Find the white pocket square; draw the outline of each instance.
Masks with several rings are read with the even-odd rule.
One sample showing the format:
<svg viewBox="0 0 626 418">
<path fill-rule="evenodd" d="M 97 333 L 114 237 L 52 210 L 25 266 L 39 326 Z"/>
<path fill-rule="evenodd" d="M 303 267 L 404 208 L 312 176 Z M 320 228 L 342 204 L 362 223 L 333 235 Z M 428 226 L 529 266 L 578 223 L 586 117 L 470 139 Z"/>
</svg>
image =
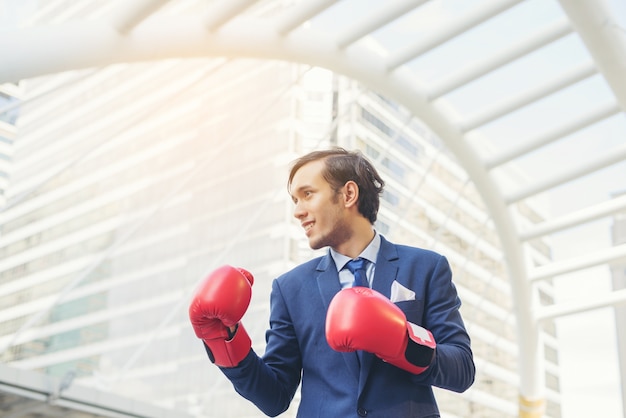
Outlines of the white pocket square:
<svg viewBox="0 0 626 418">
<path fill-rule="evenodd" d="M 404 301 L 415 300 L 415 292 L 405 287 L 398 282 L 394 281 L 391 287 L 391 295 L 390 300 L 395 303 Z"/>
</svg>

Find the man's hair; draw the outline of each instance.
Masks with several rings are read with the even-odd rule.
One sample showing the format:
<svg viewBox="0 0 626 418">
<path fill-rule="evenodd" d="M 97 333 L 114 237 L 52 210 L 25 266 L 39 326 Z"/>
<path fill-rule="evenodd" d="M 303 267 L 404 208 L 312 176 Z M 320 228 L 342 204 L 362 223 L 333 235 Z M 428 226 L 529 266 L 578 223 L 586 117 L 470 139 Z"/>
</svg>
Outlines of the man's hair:
<svg viewBox="0 0 626 418">
<path fill-rule="evenodd" d="M 384 182 L 370 161 L 360 151 L 348 151 L 339 147 L 334 147 L 329 149 L 311 152 L 295 160 L 290 171 L 288 182 L 288 187 L 290 187 L 294 176 L 299 169 L 306 164 L 315 161 L 324 160 L 325 166 L 321 174 L 335 192 L 339 193 L 341 188 L 349 181 L 354 181 L 359 189 L 358 211 L 373 224 L 376 221 L 380 203 L 380 195 L 383 190 Z"/>
</svg>

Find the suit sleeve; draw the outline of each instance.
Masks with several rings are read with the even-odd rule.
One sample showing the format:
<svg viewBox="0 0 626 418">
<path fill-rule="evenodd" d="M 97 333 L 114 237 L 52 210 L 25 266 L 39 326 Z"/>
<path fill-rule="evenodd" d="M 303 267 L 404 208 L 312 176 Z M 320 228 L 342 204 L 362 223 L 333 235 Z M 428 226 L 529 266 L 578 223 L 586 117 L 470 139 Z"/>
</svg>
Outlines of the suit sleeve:
<svg viewBox="0 0 626 418">
<path fill-rule="evenodd" d="M 272 286 L 271 300 L 270 328 L 266 334 L 266 352 L 262 359 L 252 350 L 248 355 L 236 368 L 221 368 L 222 372 L 231 382 L 238 393 L 255 404 L 262 412 L 269 416 L 276 416 L 287 410 L 300 382 L 302 366 L 301 356 L 293 325 L 278 284 L 275 280 Z"/>
<path fill-rule="evenodd" d="M 475 367 L 468 334 L 459 310 L 461 303 L 452 280 L 452 275 L 450 267 L 445 257 L 441 256 L 434 267 L 427 282 L 424 318 L 423 326 L 431 331 L 437 343 L 434 361 L 424 374 L 414 376 L 414 380 L 418 383 L 431 385 L 457 392 L 462 392 L 468 389 L 474 381 L 475 375 Z"/>
</svg>

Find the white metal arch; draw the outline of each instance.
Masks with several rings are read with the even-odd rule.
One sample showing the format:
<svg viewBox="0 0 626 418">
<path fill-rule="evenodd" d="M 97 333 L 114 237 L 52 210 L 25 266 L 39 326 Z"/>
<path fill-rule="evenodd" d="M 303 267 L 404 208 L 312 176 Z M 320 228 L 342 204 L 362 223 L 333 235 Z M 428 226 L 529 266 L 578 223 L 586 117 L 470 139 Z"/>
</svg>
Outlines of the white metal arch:
<svg viewBox="0 0 626 418">
<path fill-rule="evenodd" d="M 451 23 L 396 51 L 382 51 L 372 48 L 365 38 L 428 2 L 424 0 L 408 0 L 393 2 L 352 23 L 342 21 L 343 29 L 331 34 L 309 23 L 322 13 L 331 13 L 333 7 L 342 1 L 323 0 L 298 2 L 275 13 L 248 13 L 251 9 L 263 7 L 263 2 L 254 0 L 228 0 L 212 2 L 204 15 L 173 17 L 161 10 L 173 2 L 166 0 L 142 0 L 112 8 L 104 18 L 63 23 L 4 32 L 0 40 L 0 83 L 68 70 L 104 66 L 115 63 L 203 56 L 246 57 L 297 62 L 326 68 L 357 80 L 403 105 L 435 132 L 455 155 L 479 190 L 492 217 L 502 243 L 513 289 L 520 347 L 520 393 L 522 403 L 534 405 L 544 397 L 541 343 L 539 339 L 540 321 L 574 312 L 626 302 L 626 290 L 615 291 L 605 298 L 584 305 L 539 307 L 534 299 L 533 284 L 545 278 L 626 258 L 626 245 L 601 250 L 583 259 L 549 264 L 530 270 L 524 244 L 534 238 L 610 216 L 626 209 L 626 198 L 620 197 L 523 229 L 516 223 L 510 205 L 542 192 L 626 160 L 626 142 L 601 156 L 512 192 L 503 190 L 494 173 L 495 169 L 548 145 L 571 133 L 626 110 L 626 35 L 615 29 L 607 8 L 602 1 L 559 0 L 564 13 L 562 20 L 508 49 L 506 54 L 497 54 L 434 85 L 427 85 L 410 70 L 409 63 L 440 45 L 498 15 L 509 11 L 525 1 L 519 0 L 501 0 L 482 3 Z M 558 80 L 548 80 L 536 89 L 514 97 L 477 116 L 453 114 L 436 99 L 574 31 L 581 37 L 593 60 L 589 65 L 574 68 Z M 601 75 L 614 95 L 613 101 L 588 113 L 586 119 L 573 121 L 554 131 L 488 157 L 483 157 L 468 138 L 484 125 L 594 75 Z M 520 410 L 521 416 L 537 416 L 537 410 Z"/>
</svg>

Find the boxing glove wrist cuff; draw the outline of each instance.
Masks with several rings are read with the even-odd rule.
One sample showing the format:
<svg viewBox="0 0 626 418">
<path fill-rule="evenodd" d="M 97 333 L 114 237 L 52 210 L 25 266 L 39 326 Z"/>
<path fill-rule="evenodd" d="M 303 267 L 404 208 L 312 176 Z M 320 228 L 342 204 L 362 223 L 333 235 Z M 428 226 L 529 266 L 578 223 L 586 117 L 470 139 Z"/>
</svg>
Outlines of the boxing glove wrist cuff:
<svg viewBox="0 0 626 418">
<path fill-rule="evenodd" d="M 250 352 L 251 346 L 251 339 L 242 324 L 239 324 L 232 338 L 228 340 L 222 338 L 212 339 L 203 339 L 210 359 L 214 363 L 220 367 L 236 367 L 246 356 Z"/>
<path fill-rule="evenodd" d="M 426 370 L 432 362 L 434 358 L 436 346 L 436 342 L 430 331 L 413 323 L 407 322 L 407 326 L 408 340 L 405 352 L 405 357 L 409 363 L 421 369 Z"/>
<path fill-rule="evenodd" d="M 407 332 L 408 338 L 405 343 L 406 345 L 403 351 L 404 355 L 394 359 L 382 358 L 387 362 L 406 371 L 417 375 L 422 373 L 428 369 L 434 358 L 436 346 L 436 343 L 431 333 L 424 328 L 411 323 L 407 321 Z"/>
</svg>

